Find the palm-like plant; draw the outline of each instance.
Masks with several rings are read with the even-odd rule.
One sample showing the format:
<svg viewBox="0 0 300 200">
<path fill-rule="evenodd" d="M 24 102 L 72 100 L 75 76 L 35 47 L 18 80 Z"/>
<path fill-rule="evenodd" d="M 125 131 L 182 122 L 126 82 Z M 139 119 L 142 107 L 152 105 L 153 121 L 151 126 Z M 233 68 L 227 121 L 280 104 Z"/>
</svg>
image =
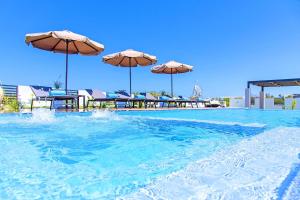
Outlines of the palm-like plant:
<svg viewBox="0 0 300 200">
<path fill-rule="evenodd" d="M 62 85 L 63 84 L 59 81 L 57 80 L 55 81 L 54 82 L 54 89 L 60 89 Z"/>
</svg>

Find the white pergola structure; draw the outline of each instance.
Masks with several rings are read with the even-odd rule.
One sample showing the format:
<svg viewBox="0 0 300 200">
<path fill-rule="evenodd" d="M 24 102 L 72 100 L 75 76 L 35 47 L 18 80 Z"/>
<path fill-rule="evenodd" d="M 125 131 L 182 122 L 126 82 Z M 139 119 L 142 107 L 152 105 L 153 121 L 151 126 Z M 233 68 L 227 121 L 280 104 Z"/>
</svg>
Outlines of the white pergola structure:
<svg viewBox="0 0 300 200">
<path fill-rule="evenodd" d="M 247 82 L 247 87 L 245 90 L 245 106 L 246 108 L 250 108 L 251 106 L 251 91 L 250 86 L 253 85 L 260 87 L 261 87 L 260 96 L 259 94 L 260 98 L 259 108 L 261 109 L 265 109 L 265 88 L 268 87 L 276 87 L 295 86 L 300 86 L 300 78 L 295 78 L 291 79 L 286 79 L 268 80 L 250 81 Z"/>
</svg>

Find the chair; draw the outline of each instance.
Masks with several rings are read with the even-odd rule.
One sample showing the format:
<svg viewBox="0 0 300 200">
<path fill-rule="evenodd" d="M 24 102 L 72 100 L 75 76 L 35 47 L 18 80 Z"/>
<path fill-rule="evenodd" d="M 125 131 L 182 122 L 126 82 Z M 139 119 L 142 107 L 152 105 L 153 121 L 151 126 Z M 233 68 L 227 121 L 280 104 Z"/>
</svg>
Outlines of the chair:
<svg viewBox="0 0 300 200">
<path fill-rule="evenodd" d="M 54 93 L 54 92 L 51 87 L 37 86 L 30 86 L 30 87 L 32 91 L 35 96 L 35 98 L 32 98 L 31 105 L 31 110 L 33 109 L 33 105 L 34 101 L 46 101 L 44 102 L 51 101 L 49 109 L 51 110 L 53 107 L 53 103 L 58 100 L 65 100 L 66 102 L 65 106 L 66 110 L 68 107 L 68 105 L 71 105 L 72 110 L 74 107 L 74 101 L 77 106 L 77 109 L 79 109 L 79 97 L 81 97 L 81 95 L 68 95 L 64 93 L 66 92 Z M 69 100 L 71 100 L 71 104 L 69 104 L 68 103 Z"/>
<path fill-rule="evenodd" d="M 149 106 L 154 105 L 155 109 L 156 108 L 158 101 L 159 103 L 158 99 L 151 94 L 149 93 L 139 93 L 145 97 L 144 101 L 145 109 L 148 107 L 151 107 Z"/>
<path fill-rule="evenodd" d="M 33 105 L 34 101 L 46 101 L 44 102 L 50 101 L 51 103 L 50 105 L 52 105 L 52 99 L 50 98 L 49 97 L 49 92 L 51 91 L 51 87 L 35 86 L 30 86 L 31 89 L 35 97 L 36 98 L 32 98 L 31 103 L 31 112 L 33 109 Z"/>
<path fill-rule="evenodd" d="M 187 103 L 191 103 L 192 108 L 193 106 L 194 105 L 190 102 L 193 102 L 189 99 L 182 96 L 178 96 L 177 102 L 178 102 L 179 107 L 183 107 L 183 104 L 185 108 L 186 106 Z"/>
<path fill-rule="evenodd" d="M 139 103 L 141 106 L 141 103 L 144 103 L 144 99 L 140 98 L 137 98 L 137 96 L 133 97 L 132 97 L 125 91 L 118 91 L 117 93 L 119 96 L 119 98 L 125 100 L 123 101 L 127 100 L 127 103 L 125 104 L 125 108 L 126 106 L 127 105 L 132 108 L 136 107 L 135 106 L 135 103 Z M 132 106 L 129 104 L 132 103 Z"/>
<path fill-rule="evenodd" d="M 115 107 L 117 110 L 118 106 L 118 102 L 124 102 L 126 105 L 125 104 L 125 108 L 126 106 L 131 98 L 125 94 L 117 93 L 112 93 L 106 92 L 106 93 L 96 89 L 86 89 L 86 90 L 88 93 L 92 98 L 93 99 L 89 99 L 87 103 L 87 107 L 89 106 L 90 102 L 100 102 L 100 108 L 102 102 L 114 102 Z"/>
<path fill-rule="evenodd" d="M 89 107 L 90 102 L 100 102 L 100 108 L 101 106 L 101 102 L 106 101 L 106 97 L 105 93 L 99 90 L 95 89 L 85 89 L 87 92 L 92 98 L 93 99 L 88 99 L 87 103 L 87 107 Z"/>
</svg>

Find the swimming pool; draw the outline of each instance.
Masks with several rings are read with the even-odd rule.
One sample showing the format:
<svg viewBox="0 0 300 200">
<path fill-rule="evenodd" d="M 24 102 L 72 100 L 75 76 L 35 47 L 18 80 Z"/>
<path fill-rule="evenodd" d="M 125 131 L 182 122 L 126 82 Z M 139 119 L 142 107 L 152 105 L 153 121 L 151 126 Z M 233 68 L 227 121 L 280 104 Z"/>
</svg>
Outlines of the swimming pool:
<svg viewBox="0 0 300 200">
<path fill-rule="evenodd" d="M 4 114 L 0 116 L 0 199 L 36 199 L 40 198 L 49 199 L 107 199 L 124 198 L 143 199 L 153 191 L 152 197 L 159 197 L 160 189 L 167 189 L 170 183 L 161 183 L 169 178 L 174 183 L 174 176 L 179 177 L 190 168 L 197 172 L 195 164 L 204 159 L 207 165 L 201 165 L 203 171 L 212 170 L 211 163 L 216 166 L 220 163 L 218 157 L 235 159 L 240 155 L 240 151 L 235 153 L 234 149 L 243 148 L 245 153 L 250 147 L 244 148 L 250 143 L 254 144 L 270 142 L 269 146 L 258 145 L 262 152 L 270 148 L 284 138 L 278 138 L 281 134 L 286 140 L 288 150 L 283 150 L 292 156 L 282 158 L 285 163 L 280 169 L 286 169 L 282 182 L 275 187 L 277 191 L 267 191 L 267 187 L 261 191 L 261 195 L 271 192 L 278 196 L 284 197 L 289 189 L 293 192 L 298 183 L 297 158 L 293 155 L 300 152 L 300 136 L 298 132 L 300 121 L 300 111 L 271 111 L 232 109 L 222 110 L 190 110 L 110 112 L 106 111 L 101 111 L 78 113 L 56 113 L 46 110 L 37 110 L 32 114 Z M 292 169 L 294 169 L 293 175 L 287 183 L 282 184 Z M 229 170 L 236 170 L 240 165 L 233 164 Z M 275 141 L 271 141 L 274 131 L 278 131 Z M 224 176 L 225 170 L 218 169 L 219 176 Z M 181 197 L 186 199 L 190 193 L 183 193 Z M 287 137 L 283 134 L 290 131 L 294 133 Z M 216 183 L 211 179 L 209 184 Z M 275 165 L 274 170 L 280 171 Z M 168 194 L 175 192 L 168 190 Z M 243 190 L 238 193 L 248 192 Z M 203 193 L 209 193 L 208 189 Z M 249 153 L 258 153 L 254 151 Z"/>
</svg>

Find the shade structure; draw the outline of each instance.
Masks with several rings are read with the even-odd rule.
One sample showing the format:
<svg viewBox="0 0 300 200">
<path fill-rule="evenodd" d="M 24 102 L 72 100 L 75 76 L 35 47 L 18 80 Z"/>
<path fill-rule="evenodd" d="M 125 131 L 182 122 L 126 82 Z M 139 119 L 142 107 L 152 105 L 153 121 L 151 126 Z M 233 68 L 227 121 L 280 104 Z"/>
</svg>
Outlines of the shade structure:
<svg viewBox="0 0 300 200">
<path fill-rule="evenodd" d="M 142 66 L 146 66 L 154 64 L 157 62 L 156 56 L 150 55 L 142 52 L 136 51 L 132 49 L 128 49 L 128 50 L 123 51 L 104 56 L 103 58 L 103 62 L 110 64 L 114 66 L 125 67 L 129 67 L 129 76 L 130 84 L 129 82 L 130 88 L 129 86 L 130 96 L 132 92 L 131 87 L 131 68 L 133 67 Z"/>
<path fill-rule="evenodd" d="M 193 66 L 192 66 L 185 64 L 174 61 L 170 61 L 166 63 L 156 66 L 154 66 L 151 70 L 151 72 L 159 74 L 170 74 L 171 76 L 171 95 L 173 98 L 173 74 L 176 74 L 190 72 L 192 71 Z"/>
<path fill-rule="evenodd" d="M 26 34 L 25 38 L 25 42 L 29 45 L 30 44 L 34 47 L 45 50 L 50 51 L 57 53 L 66 53 L 66 64 L 65 85 L 66 93 L 68 88 L 68 55 L 70 54 L 93 55 L 97 55 L 101 53 L 104 49 L 104 45 L 103 45 L 92 40 L 85 36 L 78 34 L 72 32 L 67 30 L 62 31 L 51 31 L 42 33 L 38 33 Z"/>
</svg>

